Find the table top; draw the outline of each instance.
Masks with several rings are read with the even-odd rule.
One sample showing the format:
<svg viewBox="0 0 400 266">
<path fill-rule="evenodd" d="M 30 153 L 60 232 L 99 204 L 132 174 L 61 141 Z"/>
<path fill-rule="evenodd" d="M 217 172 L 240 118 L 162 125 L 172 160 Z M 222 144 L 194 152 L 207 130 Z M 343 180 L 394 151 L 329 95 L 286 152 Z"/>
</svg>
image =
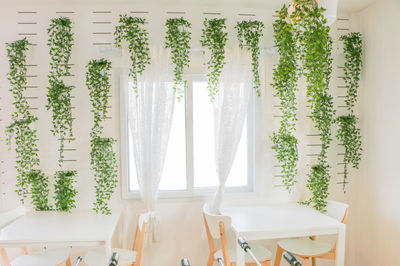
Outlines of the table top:
<svg viewBox="0 0 400 266">
<path fill-rule="evenodd" d="M 307 206 L 300 205 L 296 203 L 287 203 L 283 204 L 256 205 L 224 208 L 221 214 L 230 216 L 232 219 L 232 229 L 237 233 L 248 238 L 248 240 L 291 237 L 330 234 L 336 234 L 340 228 L 346 227 L 345 225 L 334 219 Z"/>
<path fill-rule="evenodd" d="M 115 210 L 112 215 L 107 216 L 94 213 L 92 210 L 76 210 L 71 213 L 59 212 L 54 211 L 46 212 L 30 212 L 0 230 L 0 246 L 17 246 L 21 244 L 27 245 L 36 243 L 45 244 L 68 243 L 72 245 L 74 243 L 79 244 L 79 242 L 103 242 L 111 239 L 118 222 L 121 212 Z"/>
</svg>

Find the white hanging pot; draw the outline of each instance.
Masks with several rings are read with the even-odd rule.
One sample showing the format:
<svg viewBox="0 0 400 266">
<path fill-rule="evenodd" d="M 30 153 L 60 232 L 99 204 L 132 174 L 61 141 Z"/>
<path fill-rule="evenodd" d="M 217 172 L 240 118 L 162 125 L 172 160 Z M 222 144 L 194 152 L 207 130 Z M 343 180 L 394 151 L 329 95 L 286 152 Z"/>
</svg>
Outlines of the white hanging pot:
<svg viewBox="0 0 400 266">
<path fill-rule="evenodd" d="M 337 14 L 338 0 L 320 0 L 319 3 L 319 5 L 325 9 L 327 10 L 324 13 L 325 16 L 327 20 L 327 25 L 330 26 L 336 21 Z"/>
</svg>

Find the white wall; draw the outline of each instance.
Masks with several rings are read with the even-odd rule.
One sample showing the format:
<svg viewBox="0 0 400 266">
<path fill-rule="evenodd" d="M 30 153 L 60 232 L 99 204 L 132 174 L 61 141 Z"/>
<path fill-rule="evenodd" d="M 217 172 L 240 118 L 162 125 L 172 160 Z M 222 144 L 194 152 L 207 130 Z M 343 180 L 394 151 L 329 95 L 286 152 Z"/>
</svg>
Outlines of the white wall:
<svg viewBox="0 0 400 266">
<path fill-rule="evenodd" d="M 361 169 L 353 184 L 353 190 L 350 201 L 351 209 L 348 230 L 349 234 L 348 265 L 399 265 L 398 257 L 400 244 L 400 210 L 399 206 L 400 198 L 400 175 L 399 171 L 400 129 L 400 106 L 398 101 L 400 97 L 400 86 L 399 82 L 400 70 L 400 55 L 399 51 L 400 43 L 399 30 L 400 2 L 395 0 L 379 1 L 358 13 L 353 15 L 354 29 L 362 32 L 364 44 L 364 64 L 360 94 L 361 129 L 363 133 L 364 153 Z"/>
<path fill-rule="evenodd" d="M 272 46 L 272 19 L 273 10 L 263 9 L 247 9 L 228 6 L 214 8 L 202 6 L 141 6 L 129 4 L 107 5 L 71 3 L 54 5 L 51 0 L 46 4 L 0 4 L 0 25 L 10 25 L 1 29 L 0 42 L 0 106 L 1 110 L 0 133 L 8 124 L 13 109 L 5 74 L 9 70 L 4 44 L 22 37 L 21 33 L 34 32 L 38 35 L 29 36 L 30 41 L 37 44 L 29 57 L 29 63 L 39 65 L 29 69 L 29 74 L 38 76 L 28 79 L 29 85 L 38 85 L 36 89 L 28 89 L 27 95 L 38 97 L 30 101 L 31 105 L 39 109 L 34 112 L 40 117 L 35 127 L 39 130 L 41 166 L 47 175 L 52 175 L 56 169 L 56 148 L 58 144 L 49 131 L 51 126 L 50 113 L 45 108 L 46 98 L 47 74 L 49 70 L 46 29 L 50 19 L 59 15 L 55 11 L 74 11 L 74 14 L 62 14 L 69 16 L 74 21 L 75 42 L 72 58 L 72 73 L 76 75 L 69 81 L 76 86 L 72 94 L 76 97 L 72 101 L 74 108 L 73 115 L 76 119 L 73 126 L 77 141 L 67 146 L 77 150 L 66 155 L 66 159 L 77 160 L 66 164 L 67 168 L 78 170 L 77 184 L 78 190 L 78 208 L 85 209 L 91 208 L 94 197 L 93 181 L 89 166 L 89 131 L 91 127 L 91 119 L 89 98 L 84 78 L 85 66 L 91 58 L 105 57 L 111 60 L 115 68 L 123 66 L 126 61 L 117 53 L 100 54 L 97 46 L 91 45 L 96 42 L 112 42 L 112 35 L 103 36 L 93 35 L 95 31 L 112 32 L 119 14 L 147 10 L 151 13 L 142 16 L 149 18 L 150 43 L 163 43 L 164 22 L 167 17 L 166 11 L 186 11 L 186 16 L 193 24 L 193 47 L 198 47 L 203 18 L 202 12 L 221 12 L 224 17 L 228 17 L 228 27 L 232 28 L 240 13 L 253 13 L 266 24 L 266 29 L 262 47 L 267 48 Z M 274 115 L 279 114 L 277 105 L 278 101 L 271 87 L 273 65 L 278 57 L 263 53 L 265 68 L 262 97 L 256 100 L 256 167 L 257 185 L 260 193 L 250 200 L 256 201 L 263 200 L 268 202 L 303 199 L 308 195 L 305 186 L 305 177 L 311 164 L 315 158 L 312 154 L 318 153 L 318 147 L 309 145 L 319 143 L 313 136 L 306 136 L 315 132 L 310 121 L 306 116 L 307 112 L 304 88 L 299 95 L 300 125 L 298 133 L 301 159 L 299 180 L 297 190 L 291 196 L 280 186 L 279 177 L 272 177 L 279 174 L 272 151 L 269 137 L 279 121 Z M 208 252 L 207 242 L 202 235 L 203 224 L 201 218 L 201 210 L 204 199 L 163 199 L 159 201 L 160 229 L 160 242 L 146 249 L 144 265 L 178 265 L 180 257 L 189 257 L 194 266 L 205 264 Z M 4 135 L 0 134 L 0 165 L 2 171 L 0 177 L 0 210 L 9 209 L 19 204 L 14 191 L 15 178 L 14 161 L 14 153 L 6 151 L 4 143 Z M 141 212 L 142 206 L 139 201 L 121 199 L 120 187 L 112 199 L 112 207 L 126 210 L 116 235 L 115 244 L 119 246 L 130 247 L 133 238 L 136 214 Z M 111 118 L 108 122 L 106 135 L 119 139 L 119 102 L 118 71 L 114 70 L 112 78 Z M 333 166 L 331 192 L 333 197 L 344 200 L 340 183 L 342 170 L 336 163 L 340 162 L 340 147 L 333 141 L 330 157 Z M 337 52 L 335 43 L 332 88 L 336 107 L 343 105 L 343 98 L 338 98 L 344 93 L 339 66 L 343 65 L 343 56 Z M 333 27 L 333 36 L 336 41 L 340 34 L 347 33 L 349 20 L 338 20 Z M 111 25 L 94 25 L 93 21 L 112 21 Z M 20 25 L 16 22 L 37 21 L 36 25 Z M 112 14 L 93 14 L 93 11 L 110 10 Z M 38 14 L 21 14 L 16 11 L 36 11 Z M 274 242 L 269 242 L 269 248 L 274 249 Z M 230 31 L 230 39 L 235 38 L 234 32 Z M 343 108 L 338 108 L 338 114 L 343 113 Z M 343 13 L 339 18 L 347 18 Z M 242 200 L 236 197 L 235 201 Z M 325 265 L 334 265 L 329 262 Z"/>
</svg>

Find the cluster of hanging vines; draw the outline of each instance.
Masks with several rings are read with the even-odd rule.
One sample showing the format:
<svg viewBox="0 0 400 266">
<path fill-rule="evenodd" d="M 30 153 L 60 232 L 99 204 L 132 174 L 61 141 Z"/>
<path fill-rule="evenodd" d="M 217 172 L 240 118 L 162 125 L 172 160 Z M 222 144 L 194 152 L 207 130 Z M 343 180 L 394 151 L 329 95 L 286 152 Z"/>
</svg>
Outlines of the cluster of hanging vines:
<svg viewBox="0 0 400 266">
<path fill-rule="evenodd" d="M 260 86 L 259 63 L 260 49 L 259 44 L 260 40 L 263 35 L 264 24 L 260 21 L 247 20 L 247 21 L 238 22 L 235 28 L 237 32 L 239 42 L 239 46 L 242 48 L 246 47 L 247 49 L 251 51 L 252 57 L 253 86 L 258 96 L 262 95 L 261 94 Z"/>
<path fill-rule="evenodd" d="M 286 19 L 288 15 L 286 7 L 278 11 L 278 16 L 273 25 L 275 39 L 274 43 L 278 50 L 280 57 L 277 67 L 273 71 L 273 81 L 272 86 L 279 97 L 280 101 L 280 106 L 281 116 L 280 127 L 278 131 L 273 133 L 272 140 L 274 149 L 276 153 L 276 157 L 280 165 L 281 169 L 282 182 L 289 192 L 295 183 L 295 178 L 297 174 L 298 152 L 298 141 L 294 134 L 296 127 L 297 115 L 296 98 L 298 75 L 298 68 L 297 57 L 298 59 L 297 35 L 294 31 L 293 24 L 287 22 Z"/>
<path fill-rule="evenodd" d="M 146 66 L 150 64 L 149 48 L 148 37 L 148 33 L 144 26 L 146 22 L 145 18 L 141 18 L 124 15 L 120 15 L 119 24 L 115 29 L 114 35 L 115 37 L 115 46 L 120 47 L 123 41 L 126 41 L 128 45 L 128 49 L 130 56 L 131 63 L 130 74 L 133 80 L 133 89 L 137 91 L 138 76 L 142 75 L 146 67 Z"/>
<path fill-rule="evenodd" d="M 16 187 L 16 192 L 22 203 L 30 192 L 30 185 L 29 174 L 39 163 L 38 149 L 37 142 L 38 140 L 36 131 L 33 127 L 33 123 L 38 119 L 30 111 L 30 106 L 24 94 L 27 88 L 27 82 L 26 77 L 27 71 L 26 54 L 31 44 L 25 39 L 15 41 L 11 43 L 6 43 L 7 52 L 10 68 L 8 75 L 8 79 L 11 86 L 9 90 L 13 95 L 14 100 L 13 104 L 16 110 L 11 116 L 12 122 L 6 129 L 7 139 L 7 144 L 11 146 L 14 137 L 15 144 L 17 178 Z"/>
<path fill-rule="evenodd" d="M 104 127 L 103 124 L 107 116 L 109 100 L 110 86 L 110 78 L 111 62 L 104 59 L 90 61 L 87 67 L 86 84 L 89 90 L 90 100 L 92 104 L 92 111 L 94 124 L 90 134 L 91 138 L 91 167 L 94 172 L 95 181 L 96 199 L 93 210 L 98 213 L 107 214 L 111 214 L 111 210 L 108 205 L 108 203 L 117 185 L 117 166 L 116 155 L 114 151 L 113 146 L 116 141 L 112 138 L 106 138 L 102 137 Z"/>
<path fill-rule="evenodd" d="M 175 86 L 174 88 L 177 95 L 178 102 L 184 97 L 184 92 L 187 87 L 187 81 L 183 79 L 183 74 L 184 68 L 189 66 L 190 61 L 189 56 L 190 48 L 189 43 L 191 39 L 191 32 L 190 34 L 191 23 L 183 18 L 169 18 L 166 22 L 167 30 L 165 39 L 165 47 L 171 49 L 171 58 L 174 65 L 174 80 Z"/>
<path fill-rule="evenodd" d="M 347 90 L 345 102 L 349 114 L 337 117 L 336 120 L 339 128 L 337 133 L 337 137 L 345 149 L 343 162 L 344 166 L 343 191 L 346 192 L 346 187 L 348 175 L 348 165 L 350 165 L 354 168 L 358 169 L 359 163 L 361 159 L 362 144 L 361 139 L 361 132 L 357 125 L 358 119 L 354 113 L 354 107 L 357 100 L 357 90 L 359 85 L 362 63 L 362 43 L 361 34 L 358 32 L 353 32 L 346 35 L 341 36 L 340 39 L 344 44 L 344 53 L 345 57 L 344 72 L 344 80 Z"/>
<path fill-rule="evenodd" d="M 71 92 L 74 86 L 66 85 L 64 81 L 65 77 L 71 76 L 70 70 L 71 66 L 70 62 L 72 46 L 74 40 L 72 30 L 72 23 L 70 19 L 66 17 L 52 18 L 48 31 L 49 38 L 48 43 L 50 50 L 50 55 L 51 59 L 50 63 L 49 84 L 47 96 L 48 102 L 47 109 L 52 111 L 52 119 L 53 127 L 51 131 L 54 136 L 57 136 L 60 142 L 59 151 L 59 165 L 61 169 L 64 160 L 64 152 L 65 142 L 70 142 L 73 140 L 72 123 L 73 119 L 72 115 L 71 96 Z M 55 176 L 56 181 L 55 190 L 56 210 L 67 211 L 75 207 L 74 199 L 76 192 L 74 185 L 74 177 L 77 175 L 76 171 L 58 171 Z"/>
</svg>

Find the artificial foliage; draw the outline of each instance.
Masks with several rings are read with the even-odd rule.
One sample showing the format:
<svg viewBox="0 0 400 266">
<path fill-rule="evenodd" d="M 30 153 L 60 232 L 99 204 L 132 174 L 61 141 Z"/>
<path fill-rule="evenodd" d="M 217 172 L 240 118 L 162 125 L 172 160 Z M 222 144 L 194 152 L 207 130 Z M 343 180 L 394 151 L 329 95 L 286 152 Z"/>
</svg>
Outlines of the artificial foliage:
<svg viewBox="0 0 400 266">
<path fill-rule="evenodd" d="M 31 190 L 32 196 L 31 194 L 32 203 L 36 211 L 45 211 L 52 210 L 52 206 L 48 203 L 49 197 L 49 178 L 40 170 L 31 170 L 28 174 L 27 176 L 30 184 L 31 184 Z"/>
<path fill-rule="evenodd" d="M 150 63 L 148 36 L 148 32 L 145 28 L 146 20 L 143 18 L 134 17 L 126 15 L 120 15 L 119 21 L 119 25 L 116 26 L 114 34 L 115 38 L 115 46 L 120 47 L 125 40 L 128 44 L 128 49 L 130 56 L 131 63 L 130 74 L 133 80 L 133 87 L 136 92 L 137 88 L 138 77 L 143 73 L 146 68 Z"/>
<path fill-rule="evenodd" d="M 235 28 L 237 32 L 239 42 L 239 46 L 242 48 L 246 47 L 246 48 L 251 51 L 252 59 L 253 84 L 253 86 L 258 96 L 262 95 L 261 94 L 260 86 L 259 63 L 260 49 L 259 44 L 260 40 L 263 35 L 264 23 L 260 21 L 247 20 L 247 21 L 238 22 Z"/>
<path fill-rule="evenodd" d="M 294 31 L 293 24 L 286 22 L 287 12 L 287 8 L 282 8 L 278 13 L 278 17 L 274 22 L 273 26 L 274 32 L 274 43 L 278 50 L 280 57 L 279 62 L 273 71 L 273 79 L 272 86 L 279 97 L 280 101 L 280 105 L 281 117 L 279 130 L 273 133 L 272 140 L 274 149 L 276 153 L 276 157 L 281 169 L 282 182 L 289 192 L 295 183 L 295 178 L 298 172 L 297 166 L 298 162 L 298 141 L 294 134 L 297 118 L 296 93 L 298 90 L 297 84 L 299 75 L 297 57 L 298 59 L 297 35 Z"/>
<path fill-rule="evenodd" d="M 361 139 L 361 132 L 357 125 L 357 117 L 353 114 L 348 114 L 350 115 L 339 116 L 336 120 L 339 127 L 337 134 L 337 138 L 342 144 L 345 150 L 343 162 L 344 166 L 344 172 L 343 189 L 345 193 L 345 191 L 348 175 L 348 166 L 350 165 L 354 168 L 358 169 L 359 163 L 361 159 L 362 144 Z"/>
<path fill-rule="evenodd" d="M 51 131 L 54 136 L 57 136 L 60 142 L 59 151 L 59 164 L 61 167 L 64 157 L 65 140 L 69 142 L 73 139 L 72 124 L 73 119 L 72 115 L 71 98 L 71 92 L 74 86 L 69 86 L 65 84 L 63 78 L 71 75 L 70 70 L 71 67 L 69 62 L 71 57 L 71 51 L 74 40 L 72 30 L 72 23 L 70 19 L 65 17 L 51 19 L 51 23 L 48 29 L 48 44 L 50 51 L 49 51 L 51 59 L 50 63 L 49 84 L 47 96 L 48 100 L 46 107 L 47 109 L 52 111 L 52 119 L 53 127 Z"/>
<path fill-rule="evenodd" d="M 209 91 L 209 96 L 212 102 L 213 101 L 218 92 L 218 85 L 220 76 L 223 68 L 225 64 L 225 48 L 227 40 L 226 24 L 226 19 L 222 18 L 208 19 L 206 18 L 203 24 L 204 26 L 202 30 L 201 41 L 201 45 L 209 49 L 210 53 L 210 57 L 207 63 L 208 72 L 207 75 L 207 87 Z"/>
<path fill-rule="evenodd" d="M 167 19 L 166 24 L 167 30 L 165 39 L 165 47 L 171 49 L 171 58 L 174 65 L 174 80 L 175 86 L 174 88 L 177 95 L 178 102 L 184 97 L 184 92 L 187 87 L 187 81 L 183 79 L 184 68 L 189 66 L 190 61 L 189 56 L 190 48 L 189 43 L 191 39 L 191 23 L 181 17 L 182 18 L 171 18 Z"/>
<path fill-rule="evenodd" d="M 55 195 L 54 197 L 56 210 L 62 211 L 69 212 L 76 207 L 76 203 L 75 199 L 77 192 L 75 185 L 75 178 L 77 174 L 77 171 L 57 171 L 55 175 Z"/>
<path fill-rule="evenodd" d="M 108 206 L 108 203 L 117 185 L 117 166 L 116 155 L 113 149 L 113 146 L 116 141 L 111 138 L 105 138 L 101 137 L 104 128 L 103 123 L 107 116 L 109 99 L 110 86 L 109 73 L 111 69 L 111 62 L 104 59 L 100 59 L 98 60 L 91 60 L 87 66 L 86 83 L 89 90 L 90 99 L 92 106 L 91 112 L 93 113 L 93 126 L 90 134 L 91 138 L 91 168 L 94 172 L 96 196 L 96 199 L 93 210 L 98 213 L 107 214 L 111 214 L 111 210 Z"/>
<path fill-rule="evenodd" d="M 346 192 L 346 187 L 348 176 L 348 166 L 350 165 L 354 168 L 358 169 L 358 166 L 361 159 L 362 144 L 361 139 L 361 132 L 357 125 L 358 118 L 354 115 L 354 107 L 357 99 L 362 63 L 362 43 L 361 34 L 358 32 L 354 32 L 341 36 L 339 40 L 343 41 L 345 61 L 344 66 L 344 80 L 347 90 L 345 102 L 349 114 L 347 115 L 337 117 L 336 121 L 338 125 L 337 137 L 345 149 L 343 161 L 344 168 L 343 187 L 343 191 Z"/>
<path fill-rule="evenodd" d="M 7 140 L 7 144 L 11 146 L 12 142 L 15 142 L 17 179 L 16 186 L 16 192 L 23 204 L 30 190 L 30 184 L 28 174 L 33 168 L 39 165 L 39 161 L 37 141 L 37 131 L 33 128 L 33 124 L 38 118 L 29 112 L 30 106 L 24 94 L 27 87 L 26 73 L 27 75 L 26 58 L 26 54 L 31 44 L 30 44 L 26 38 L 6 44 L 7 54 L 9 62 L 10 68 L 8 75 L 8 79 L 11 86 L 9 90 L 12 94 L 14 99 L 13 103 L 15 110 L 11 116 L 12 123 L 6 128 Z"/>
</svg>

